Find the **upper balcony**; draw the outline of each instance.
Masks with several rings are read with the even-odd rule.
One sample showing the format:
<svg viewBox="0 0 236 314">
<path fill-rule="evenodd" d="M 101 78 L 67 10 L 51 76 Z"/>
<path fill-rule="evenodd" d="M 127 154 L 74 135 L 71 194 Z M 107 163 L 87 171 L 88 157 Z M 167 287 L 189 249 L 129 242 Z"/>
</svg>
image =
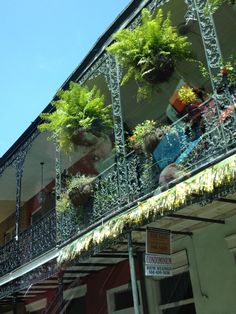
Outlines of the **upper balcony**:
<svg viewBox="0 0 236 314">
<path fill-rule="evenodd" d="M 32 263 L 39 257 L 90 231 L 97 226 L 107 221 L 112 217 L 133 207 L 139 202 L 164 191 L 202 170 L 234 153 L 236 148 L 235 131 L 236 122 L 235 107 L 236 87 L 232 78 L 223 73 L 215 71 L 215 76 L 218 80 L 213 93 L 210 80 L 201 76 L 197 64 L 209 65 L 209 61 L 205 57 L 202 39 L 203 33 L 197 21 L 190 21 L 188 25 L 184 25 L 187 7 L 184 1 L 171 1 L 163 6 L 164 13 L 171 10 L 173 23 L 182 35 L 185 31 L 197 61 L 189 64 L 186 60 L 181 61 L 167 82 L 163 82 L 145 99 L 137 102 L 138 85 L 135 80 L 130 80 L 124 85 L 120 84 L 121 69 L 110 55 L 101 48 L 97 56 L 92 59 L 88 67 L 75 73 L 71 79 L 78 82 L 89 89 L 96 85 L 104 96 L 106 106 L 112 103 L 113 128 L 96 132 L 86 132 L 77 138 L 76 149 L 71 153 L 58 152 L 58 148 L 54 141 L 47 142 L 48 134 L 35 131 L 28 137 L 2 167 L 0 182 L 0 196 L 1 222 L 4 228 L 0 228 L 0 277 L 28 263 Z M 235 25 L 235 11 L 224 5 L 215 15 L 215 22 L 223 55 L 226 60 L 235 49 L 236 43 L 232 41 Z M 179 92 L 183 86 L 189 88 L 194 95 L 191 101 L 185 104 L 181 99 Z M 136 17 L 134 13 L 125 21 L 133 28 L 139 21 L 140 11 Z M 154 0 L 149 5 L 154 11 Z M 224 23 L 226 17 L 233 23 Z M 65 88 L 69 86 L 66 81 Z"/>
</svg>

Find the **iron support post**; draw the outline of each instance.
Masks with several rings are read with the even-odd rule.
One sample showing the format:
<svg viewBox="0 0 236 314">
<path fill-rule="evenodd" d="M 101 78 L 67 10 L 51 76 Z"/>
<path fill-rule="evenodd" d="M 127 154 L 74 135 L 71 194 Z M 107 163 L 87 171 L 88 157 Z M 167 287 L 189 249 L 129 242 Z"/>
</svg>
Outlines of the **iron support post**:
<svg viewBox="0 0 236 314">
<path fill-rule="evenodd" d="M 129 262 L 130 269 L 131 281 L 132 291 L 134 307 L 134 313 L 136 314 L 140 314 L 139 302 L 138 295 L 138 290 L 136 278 L 135 267 L 134 259 L 133 255 L 132 238 L 131 233 L 128 233 L 128 244 Z"/>
</svg>

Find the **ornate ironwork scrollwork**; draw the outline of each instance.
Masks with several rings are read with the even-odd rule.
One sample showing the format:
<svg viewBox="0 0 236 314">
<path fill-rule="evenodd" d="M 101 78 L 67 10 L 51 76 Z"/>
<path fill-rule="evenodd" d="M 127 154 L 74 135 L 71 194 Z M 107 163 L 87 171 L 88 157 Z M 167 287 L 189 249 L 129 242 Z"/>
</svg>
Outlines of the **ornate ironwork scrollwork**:
<svg viewBox="0 0 236 314">
<path fill-rule="evenodd" d="M 109 87 L 109 77 L 108 79 L 109 73 L 108 57 L 107 53 L 104 52 L 91 66 L 87 69 L 81 78 L 78 78 L 77 82 L 79 82 L 82 86 L 87 80 L 91 80 L 94 79 L 100 75 L 104 75 L 105 78 L 108 85 Z"/>
<path fill-rule="evenodd" d="M 192 11 L 196 13 L 198 20 L 203 41 L 206 57 L 210 75 L 211 75 L 212 78 L 214 74 L 212 69 L 219 69 L 221 62 L 222 59 L 221 52 L 217 36 L 213 19 L 211 14 L 206 14 L 205 11 L 206 0 L 192 0 L 194 5 L 195 6 L 191 8 L 194 10 Z"/>
<path fill-rule="evenodd" d="M 56 246 L 56 215 L 55 210 L 52 210 L 41 219 L 19 234 L 18 243 L 13 239 L 4 246 L 0 248 L 0 276 L 10 272 L 20 266 L 28 262 L 32 259 L 46 252 Z"/>
<path fill-rule="evenodd" d="M 20 161 L 22 156 L 24 158 L 25 158 L 24 155 L 25 153 L 23 152 L 27 152 L 30 148 L 34 139 L 38 136 L 39 132 L 37 128 L 31 135 L 20 147 L 11 157 L 7 160 L 6 161 L 2 167 L 0 167 L 0 176 L 2 176 L 3 172 L 10 166 L 14 163 L 16 166 L 16 160 Z"/>
<path fill-rule="evenodd" d="M 58 266 L 56 261 L 55 259 L 51 261 L 38 267 L 22 276 L 5 284 L 0 287 L 0 299 L 4 299 L 3 298 L 11 295 L 16 292 L 18 292 L 23 289 L 26 289 L 34 284 L 38 283 L 38 282 L 46 279 L 49 278 L 54 275 L 58 272 Z"/>
</svg>

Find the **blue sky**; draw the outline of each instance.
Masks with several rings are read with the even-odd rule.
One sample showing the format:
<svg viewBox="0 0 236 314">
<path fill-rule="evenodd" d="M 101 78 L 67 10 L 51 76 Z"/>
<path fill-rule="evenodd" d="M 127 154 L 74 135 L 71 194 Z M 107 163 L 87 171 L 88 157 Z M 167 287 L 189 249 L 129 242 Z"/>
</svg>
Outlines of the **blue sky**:
<svg viewBox="0 0 236 314">
<path fill-rule="evenodd" d="M 0 121 L 0 156 L 4 154 L 51 100 L 57 90 L 75 68 L 82 60 L 99 37 L 131 0 L 94 0 L 90 1 L 82 0 L 9 0 L 0 2 L 0 38 L 1 42 L 0 57 L 0 106 L 1 110 Z"/>
</svg>

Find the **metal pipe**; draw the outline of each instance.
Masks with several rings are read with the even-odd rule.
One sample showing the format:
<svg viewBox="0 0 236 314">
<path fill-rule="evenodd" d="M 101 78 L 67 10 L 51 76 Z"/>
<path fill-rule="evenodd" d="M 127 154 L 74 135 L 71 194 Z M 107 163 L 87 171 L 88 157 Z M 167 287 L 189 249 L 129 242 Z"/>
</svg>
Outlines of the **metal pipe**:
<svg viewBox="0 0 236 314">
<path fill-rule="evenodd" d="M 128 233 L 128 244 L 129 262 L 130 269 L 131 281 L 132 291 L 134 307 L 134 313 L 136 314 L 140 314 L 139 304 L 138 295 L 138 290 L 136 278 L 135 269 L 135 265 L 133 255 L 132 238 L 131 233 Z"/>
</svg>

